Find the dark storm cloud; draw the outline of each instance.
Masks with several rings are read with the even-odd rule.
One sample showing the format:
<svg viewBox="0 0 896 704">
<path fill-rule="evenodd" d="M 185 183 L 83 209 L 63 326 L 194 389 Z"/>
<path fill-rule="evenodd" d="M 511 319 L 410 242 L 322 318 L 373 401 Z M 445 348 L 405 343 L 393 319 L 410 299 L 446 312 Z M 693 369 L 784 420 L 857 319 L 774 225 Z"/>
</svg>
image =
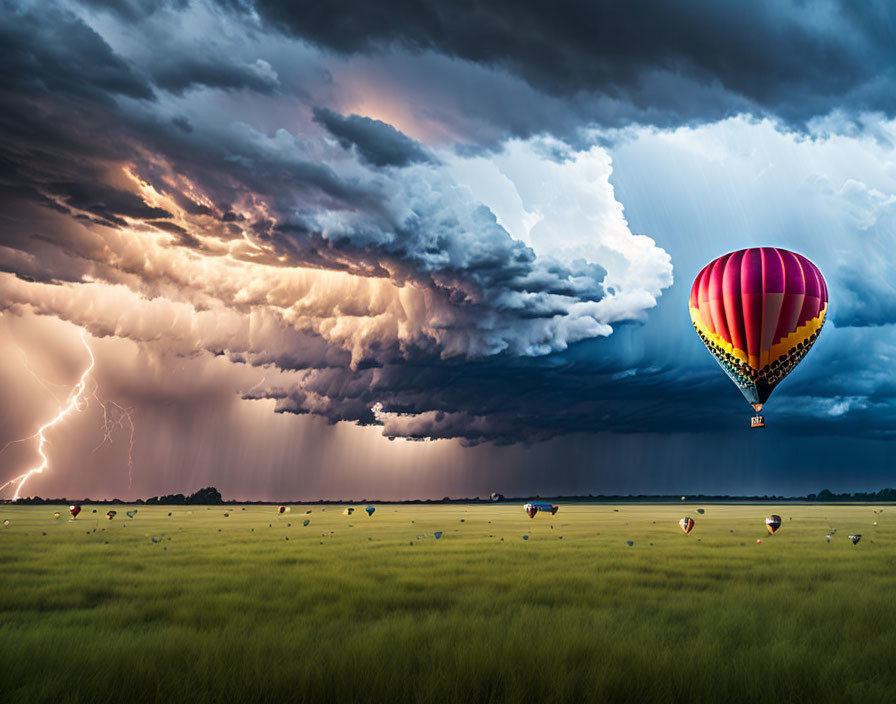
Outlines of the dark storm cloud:
<svg viewBox="0 0 896 704">
<path fill-rule="evenodd" d="M 669 3 L 636 0 L 632 2 L 469 2 L 446 4 L 430 0 L 392 3 L 387 11 L 379 4 L 363 2 L 328 2 L 294 3 L 281 0 L 258 0 L 252 5 L 273 25 L 329 49 L 346 54 L 373 54 L 394 49 L 433 52 L 510 71 L 543 92 L 570 98 L 584 91 L 608 97 L 599 119 L 615 124 L 614 114 L 640 112 L 642 121 L 660 124 L 716 118 L 746 106 L 798 123 L 836 109 L 884 111 L 891 115 L 896 107 L 894 80 L 893 6 L 889 3 L 713 2 L 709 0 Z"/>
<path fill-rule="evenodd" d="M 0 175 L 4 204 L 2 268 L 20 278 L 3 282 L 5 311 L 27 308 L 142 345 L 163 340 L 169 354 L 187 359 L 215 353 L 241 367 L 269 368 L 286 374 L 243 394 L 276 401 L 278 410 L 382 426 L 387 436 L 460 439 L 465 443 L 533 441 L 598 429 L 622 433 L 716 431 L 742 420 L 743 401 L 693 338 L 682 348 L 682 301 L 651 310 L 672 277 L 666 253 L 647 237 L 635 243 L 619 209 L 616 222 L 555 227 L 598 240 L 604 227 L 623 227 L 623 247 L 589 257 L 554 258 L 513 236 L 476 194 L 448 177 L 439 156 L 392 125 L 288 94 L 291 44 L 278 61 L 258 53 L 257 27 L 240 25 L 246 16 L 221 12 L 221 45 L 194 54 L 175 42 L 154 52 L 161 19 L 195 21 L 184 4 L 92 3 L 103 14 L 135 22 L 117 51 L 81 18 L 51 4 L 37 11 L 4 6 L 2 65 L 16 82 L 3 95 Z M 863 62 L 880 36 L 857 18 L 844 19 L 842 36 L 808 17 L 806 8 L 756 6 L 749 17 L 699 3 L 646 10 L 642 3 L 610 8 L 480 7 L 466 20 L 452 9 L 417 5 L 393 15 L 366 7 L 342 8 L 365 28 L 363 36 L 327 9 L 296 15 L 262 2 L 262 14 L 328 49 L 395 63 L 415 55 L 434 72 L 425 81 L 460 92 L 471 63 L 485 68 L 465 98 L 474 107 L 506 71 L 521 76 L 550 100 L 565 131 L 585 114 L 612 122 L 632 116 L 660 124 L 721 114 L 731 105 L 755 106 L 795 120 L 830 110 L 836 92 L 846 90 L 845 107 L 874 106 Z M 861 392 L 848 382 L 857 365 L 820 348 L 825 372 L 789 379 L 794 401 L 783 416 L 796 432 L 885 433 L 888 388 L 877 365 Z M 834 313 L 855 325 L 885 324 L 890 314 L 881 295 L 856 277 L 856 304 Z M 482 112 L 504 132 L 524 134 L 552 121 L 546 114 L 531 120 L 522 108 L 533 92 Z M 619 260 L 634 272 L 636 300 L 611 313 L 599 312 L 617 296 L 603 283 Z M 679 262 L 693 233 L 708 229 L 698 220 L 667 237 Z M 574 166 L 576 152 L 541 144 L 546 161 Z M 665 175 L 684 191 L 677 206 L 701 179 Z M 248 276 L 232 264 L 268 265 L 263 274 Z M 661 184 L 644 197 L 650 206 L 672 188 Z M 651 222 L 635 231 L 662 232 L 667 222 Z M 589 209 L 592 201 L 572 201 L 562 209 Z M 647 325 L 625 323 L 652 310 Z M 581 102 L 583 93 L 598 93 L 597 103 Z M 27 280 L 67 285 L 25 287 Z M 312 118 L 337 140 L 323 139 Z M 636 175 L 649 181 L 649 166 Z"/>
<path fill-rule="evenodd" d="M 838 272 L 838 277 L 843 284 L 843 298 L 839 303 L 835 318 L 837 325 L 845 327 L 859 327 L 891 325 L 896 324 L 896 275 L 896 268 L 888 264 L 882 277 L 869 277 L 868 272 L 853 266 L 844 266 Z"/>
<path fill-rule="evenodd" d="M 548 360 L 519 359 L 503 356 L 487 360 L 391 365 L 354 372 L 347 378 L 345 373 L 328 369 L 306 377 L 301 385 L 291 389 L 263 390 L 247 394 L 247 398 L 277 398 L 279 412 L 306 413 L 309 407 L 334 421 L 349 419 L 364 424 L 382 422 L 384 435 L 414 439 L 459 438 L 466 446 L 486 442 L 508 443 L 544 441 L 556 436 L 602 429 L 622 434 L 655 431 L 658 412 L 665 420 L 663 432 L 716 431 L 730 426 L 731 416 L 720 412 L 732 406 L 716 392 L 710 373 L 689 374 L 684 380 L 676 369 L 633 370 L 627 377 L 618 359 L 598 363 L 588 357 L 602 353 L 599 347 L 584 343 L 568 357 L 556 355 Z"/>
<path fill-rule="evenodd" d="M 205 56 L 201 57 L 174 57 L 174 61 L 167 61 L 164 56 L 153 69 L 152 78 L 157 86 L 175 93 L 181 93 L 187 89 L 199 86 L 229 90 L 247 89 L 261 93 L 273 93 L 280 84 L 268 64 L 238 65 L 231 62 L 224 56 Z"/>
<path fill-rule="evenodd" d="M 189 0 L 84 0 L 84 4 L 99 9 L 112 11 L 130 21 L 140 20 L 147 16 L 164 9 L 183 9 L 189 4 Z"/>
<path fill-rule="evenodd" d="M 169 218 L 173 215 L 162 208 L 148 206 L 142 198 L 132 192 L 114 188 L 103 183 L 71 182 L 54 182 L 46 185 L 46 191 L 55 196 L 71 208 L 93 214 L 105 220 L 118 225 L 126 224 L 119 216 L 124 216 L 136 219 L 148 219 Z"/>
<path fill-rule="evenodd" d="M 0 11 L 0 69 L 5 77 L 4 92 L 8 95 L 14 91 L 18 96 L 48 94 L 82 98 L 108 105 L 112 96 L 119 95 L 148 99 L 153 97 L 153 91 L 148 81 L 114 53 L 102 37 L 75 15 L 49 2 L 36 8 L 22 8 L 16 3 L 5 0 Z"/>
<path fill-rule="evenodd" d="M 577 340 L 612 334 L 609 322 L 639 317 L 671 282 L 671 267 L 664 252 L 644 236 L 631 253 L 612 251 L 613 265 L 639 267 L 652 276 L 648 286 L 632 279 L 628 299 L 601 309 L 615 297 L 602 286 L 609 269 L 597 261 L 545 257 L 506 231 L 493 212 L 450 178 L 443 165 L 419 143 L 385 122 L 319 108 L 313 116 L 340 144 L 321 138 L 310 108 L 287 129 L 263 130 L 207 108 L 204 99 L 223 101 L 237 89 L 277 100 L 277 72 L 263 59 L 220 48 L 196 58 L 177 49 L 152 51 L 159 27 L 146 25 L 182 6 L 148 7 L 146 16 L 135 16 L 136 6 L 123 3 L 111 14 L 135 20 L 137 41 L 126 59 L 80 16 L 54 6 L 4 6 L 2 62 L 15 76 L 15 89 L 3 93 L 0 174 L 4 206 L 2 266 L 19 281 L 4 280 L 3 310 L 16 312 L 25 307 L 84 326 L 97 336 L 118 336 L 141 344 L 167 339 L 171 354 L 224 353 L 228 358 L 302 374 L 302 382 L 283 391 L 274 386 L 254 394 L 277 399 L 285 411 L 316 413 L 335 421 L 380 422 L 370 409 L 380 402 L 386 413 L 417 414 L 421 420 L 408 429 L 401 414 L 389 434 L 413 437 L 459 437 L 473 443 L 485 440 L 542 439 L 562 432 L 570 416 L 559 399 L 537 411 L 513 409 L 499 391 L 503 384 L 517 384 L 526 398 L 550 387 L 537 366 L 502 376 L 499 365 L 480 368 L 474 360 L 497 355 L 503 361 L 565 349 Z M 263 275 L 234 276 L 233 261 L 271 266 Z M 320 284 L 311 272 L 291 279 L 291 271 L 317 271 L 351 275 Z M 248 81 L 240 66 L 260 79 Z"/>
<path fill-rule="evenodd" d="M 387 123 L 358 115 L 343 116 L 324 108 L 314 108 L 314 120 L 325 127 L 345 148 L 356 147 L 363 160 L 376 166 L 405 166 L 412 163 L 430 161 L 431 157 L 419 143 L 411 139 Z"/>
</svg>

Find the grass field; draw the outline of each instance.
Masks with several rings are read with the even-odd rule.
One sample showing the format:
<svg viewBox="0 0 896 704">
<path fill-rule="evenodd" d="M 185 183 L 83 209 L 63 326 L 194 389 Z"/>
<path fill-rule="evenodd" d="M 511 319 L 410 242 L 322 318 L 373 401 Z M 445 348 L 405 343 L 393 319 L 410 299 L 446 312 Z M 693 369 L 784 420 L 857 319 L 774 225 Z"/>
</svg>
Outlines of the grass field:
<svg viewBox="0 0 896 704">
<path fill-rule="evenodd" d="M 211 702 L 611 702 L 883 702 L 896 700 L 896 507 L 858 506 L 741 506 L 689 505 L 583 505 L 562 505 L 557 515 L 528 518 L 519 505 L 378 506 L 375 514 L 343 515 L 341 506 L 296 507 L 280 518 L 273 507 L 141 507 L 131 520 L 120 505 L 114 521 L 105 520 L 106 507 L 86 506 L 74 522 L 65 507 L 0 506 L 0 698 L 4 702 L 122 701 Z M 764 516 L 779 513 L 785 521 L 777 536 L 766 535 Z M 693 532 L 685 537 L 676 524 L 685 513 L 697 519 Z M 864 534 L 856 547 L 846 538 L 851 532 Z"/>
</svg>

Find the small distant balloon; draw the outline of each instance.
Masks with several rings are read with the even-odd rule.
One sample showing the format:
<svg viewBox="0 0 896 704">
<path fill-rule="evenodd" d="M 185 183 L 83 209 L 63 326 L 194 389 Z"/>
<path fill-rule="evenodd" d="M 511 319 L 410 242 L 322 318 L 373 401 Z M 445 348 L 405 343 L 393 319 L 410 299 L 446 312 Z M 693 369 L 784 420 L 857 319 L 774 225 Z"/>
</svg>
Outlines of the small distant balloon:
<svg viewBox="0 0 896 704">
<path fill-rule="evenodd" d="M 111 510 L 106 513 L 107 519 L 111 521 L 117 514 L 118 513 L 114 510 Z"/>
<path fill-rule="evenodd" d="M 136 509 L 132 510 L 127 510 L 126 514 L 129 518 L 133 518 L 137 513 Z"/>
<path fill-rule="evenodd" d="M 347 507 L 349 508 L 344 509 L 343 514 L 346 515 L 352 515 L 355 509 L 351 507 Z"/>
<path fill-rule="evenodd" d="M 774 535 L 780 527 L 782 523 L 782 518 L 778 515 L 771 515 L 765 518 L 765 522 L 768 532 L 772 535 Z"/>
<path fill-rule="evenodd" d="M 490 501 L 494 502 L 498 502 L 502 501 L 504 498 L 503 494 L 497 493 L 491 493 L 490 497 Z"/>
<path fill-rule="evenodd" d="M 529 536 L 528 535 L 524 535 L 522 536 L 523 540 L 528 540 L 529 538 Z"/>
<path fill-rule="evenodd" d="M 527 503 L 524 507 L 525 511 L 530 518 L 534 518 L 536 514 L 540 512 L 549 513 L 552 515 L 556 514 L 559 508 L 558 506 L 546 503 Z"/>
<path fill-rule="evenodd" d="M 310 519 L 307 519 L 307 518 L 303 520 L 303 526 L 307 527 L 310 523 Z"/>
<path fill-rule="evenodd" d="M 73 518 L 76 518 L 81 511 L 81 506 L 79 505 L 70 505 L 69 509 L 71 514 Z"/>
<path fill-rule="evenodd" d="M 695 524 L 694 518 L 687 516 L 680 519 L 679 525 L 685 534 L 689 534 L 693 528 Z"/>
<path fill-rule="evenodd" d="M 443 533 L 440 531 L 436 531 L 438 532 L 434 532 L 434 536 L 436 539 L 440 539 L 441 538 Z"/>
<path fill-rule="evenodd" d="M 229 513 L 227 512 L 225 512 L 224 515 L 224 517 L 229 517 Z"/>
<path fill-rule="evenodd" d="M 682 502 L 686 501 L 686 497 L 685 496 L 681 496 L 681 500 Z"/>
<path fill-rule="evenodd" d="M 365 511 L 367 512 L 368 516 L 372 516 L 376 509 L 375 506 L 369 505 L 365 507 Z"/>
<path fill-rule="evenodd" d="M 284 505 L 280 505 L 278 508 L 278 514 L 282 515 L 282 514 L 290 512 L 291 508 Z"/>
<path fill-rule="evenodd" d="M 59 512 L 55 512 L 54 514 L 54 518 L 57 519 L 59 519 L 61 515 Z"/>
<path fill-rule="evenodd" d="M 853 545 L 856 545 L 861 539 L 862 535 L 860 534 L 856 534 L 854 535 L 850 535 L 848 536 L 851 541 L 852 541 Z"/>
<path fill-rule="evenodd" d="M 626 542 L 627 546 L 632 547 L 634 544 L 635 543 L 631 540 L 627 540 Z"/>
<path fill-rule="evenodd" d="M 873 523 L 873 526 L 877 526 L 878 524 L 877 520 L 876 522 L 875 520 Z"/>
<path fill-rule="evenodd" d="M 701 508 L 698 508 L 697 511 L 697 513 L 703 515 L 705 512 L 705 510 Z"/>
<path fill-rule="evenodd" d="M 9 520 L 7 519 L 6 518 L 3 522 L 4 527 L 8 527 L 10 524 Z"/>
<path fill-rule="evenodd" d="M 828 544 L 831 540 L 831 535 L 826 535 L 826 542 L 828 542 Z"/>
<path fill-rule="evenodd" d="M 761 539 L 757 539 L 756 542 L 757 544 L 761 544 L 762 542 L 762 540 Z"/>
</svg>

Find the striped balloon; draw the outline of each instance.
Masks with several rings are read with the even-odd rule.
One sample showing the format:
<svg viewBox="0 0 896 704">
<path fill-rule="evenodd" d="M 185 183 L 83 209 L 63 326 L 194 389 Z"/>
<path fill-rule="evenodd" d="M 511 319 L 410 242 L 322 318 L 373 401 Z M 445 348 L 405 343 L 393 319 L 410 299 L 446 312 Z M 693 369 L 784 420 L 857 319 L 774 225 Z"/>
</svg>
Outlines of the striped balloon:
<svg viewBox="0 0 896 704">
<path fill-rule="evenodd" d="M 691 290 L 689 308 L 692 322 L 703 343 L 758 413 L 777 384 L 794 369 L 814 343 L 824 322 L 827 310 L 828 294 L 826 284 L 818 268 L 803 256 L 783 249 L 764 247 L 732 252 L 712 261 L 697 275 Z"/>
</svg>

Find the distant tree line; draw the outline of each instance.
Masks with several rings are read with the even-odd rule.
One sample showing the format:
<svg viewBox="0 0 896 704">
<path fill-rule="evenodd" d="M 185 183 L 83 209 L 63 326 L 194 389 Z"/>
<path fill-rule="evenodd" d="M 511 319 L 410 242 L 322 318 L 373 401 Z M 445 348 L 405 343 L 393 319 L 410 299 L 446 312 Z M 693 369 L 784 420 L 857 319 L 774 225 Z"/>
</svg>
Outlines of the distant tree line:
<svg viewBox="0 0 896 704">
<path fill-rule="evenodd" d="M 468 498 L 417 499 L 400 501 L 328 499 L 321 499 L 313 501 L 250 501 L 224 500 L 220 492 L 214 487 L 207 487 L 188 495 L 178 493 L 135 500 L 137 505 L 218 505 L 222 504 L 267 505 L 286 503 L 299 505 L 332 504 L 385 503 L 416 505 L 460 503 L 467 504 L 505 502 L 510 503 L 540 500 L 558 503 L 590 502 L 601 503 L 682 503 L 680 495 L 618 495 L 534 496 L 506 497 L 496 493 L 489 498 L 472 497 Z M 826 489 L 803 497 L 768 495 L 741 496 L 696 494 L 685 497 L 687 503 L 738 502 L 896 502 L 896 489 L 886 488 L 875 492 L 862 492 L 835 494 Z M 109 500 L 75 500 L 63 498 L 52 499 L 37 496 L 21 499 L 16 502 L 23 505 L 76 503 L 89 504 L 119 504 L 130 503 L 117 498 Z M 7 500 L 0 503 L 12 503 Z"/>
<path fill-rule="evenodd" d="M 823 502 L 830 501 L 856 501 L 881 502 L 896 501 L 896 489 L 886 488 L 875 492 L 862 492 L 835 494 L 825 488 L 817 494 L 809 494 L 806 500 Z"/>
<path fill-rule="evenodd" d="M 188 496 L 180 493 L 154 497 L 145 500 L 137 499 L 134 503 L 142 505 L 212 505 L 224 503 L 221 493 L 215 487 L 208 487 L 199 490 Z M 109 500 L 94 500 L 87 498 L 80 500 L 72 500 L 64 498 L 49 499 L 36 496 L 17 500 L 17 504 L 57 504 L 70 502 L 88 504 L 118 504 L 129 503 L 117 498 Z"/>
</svg>

